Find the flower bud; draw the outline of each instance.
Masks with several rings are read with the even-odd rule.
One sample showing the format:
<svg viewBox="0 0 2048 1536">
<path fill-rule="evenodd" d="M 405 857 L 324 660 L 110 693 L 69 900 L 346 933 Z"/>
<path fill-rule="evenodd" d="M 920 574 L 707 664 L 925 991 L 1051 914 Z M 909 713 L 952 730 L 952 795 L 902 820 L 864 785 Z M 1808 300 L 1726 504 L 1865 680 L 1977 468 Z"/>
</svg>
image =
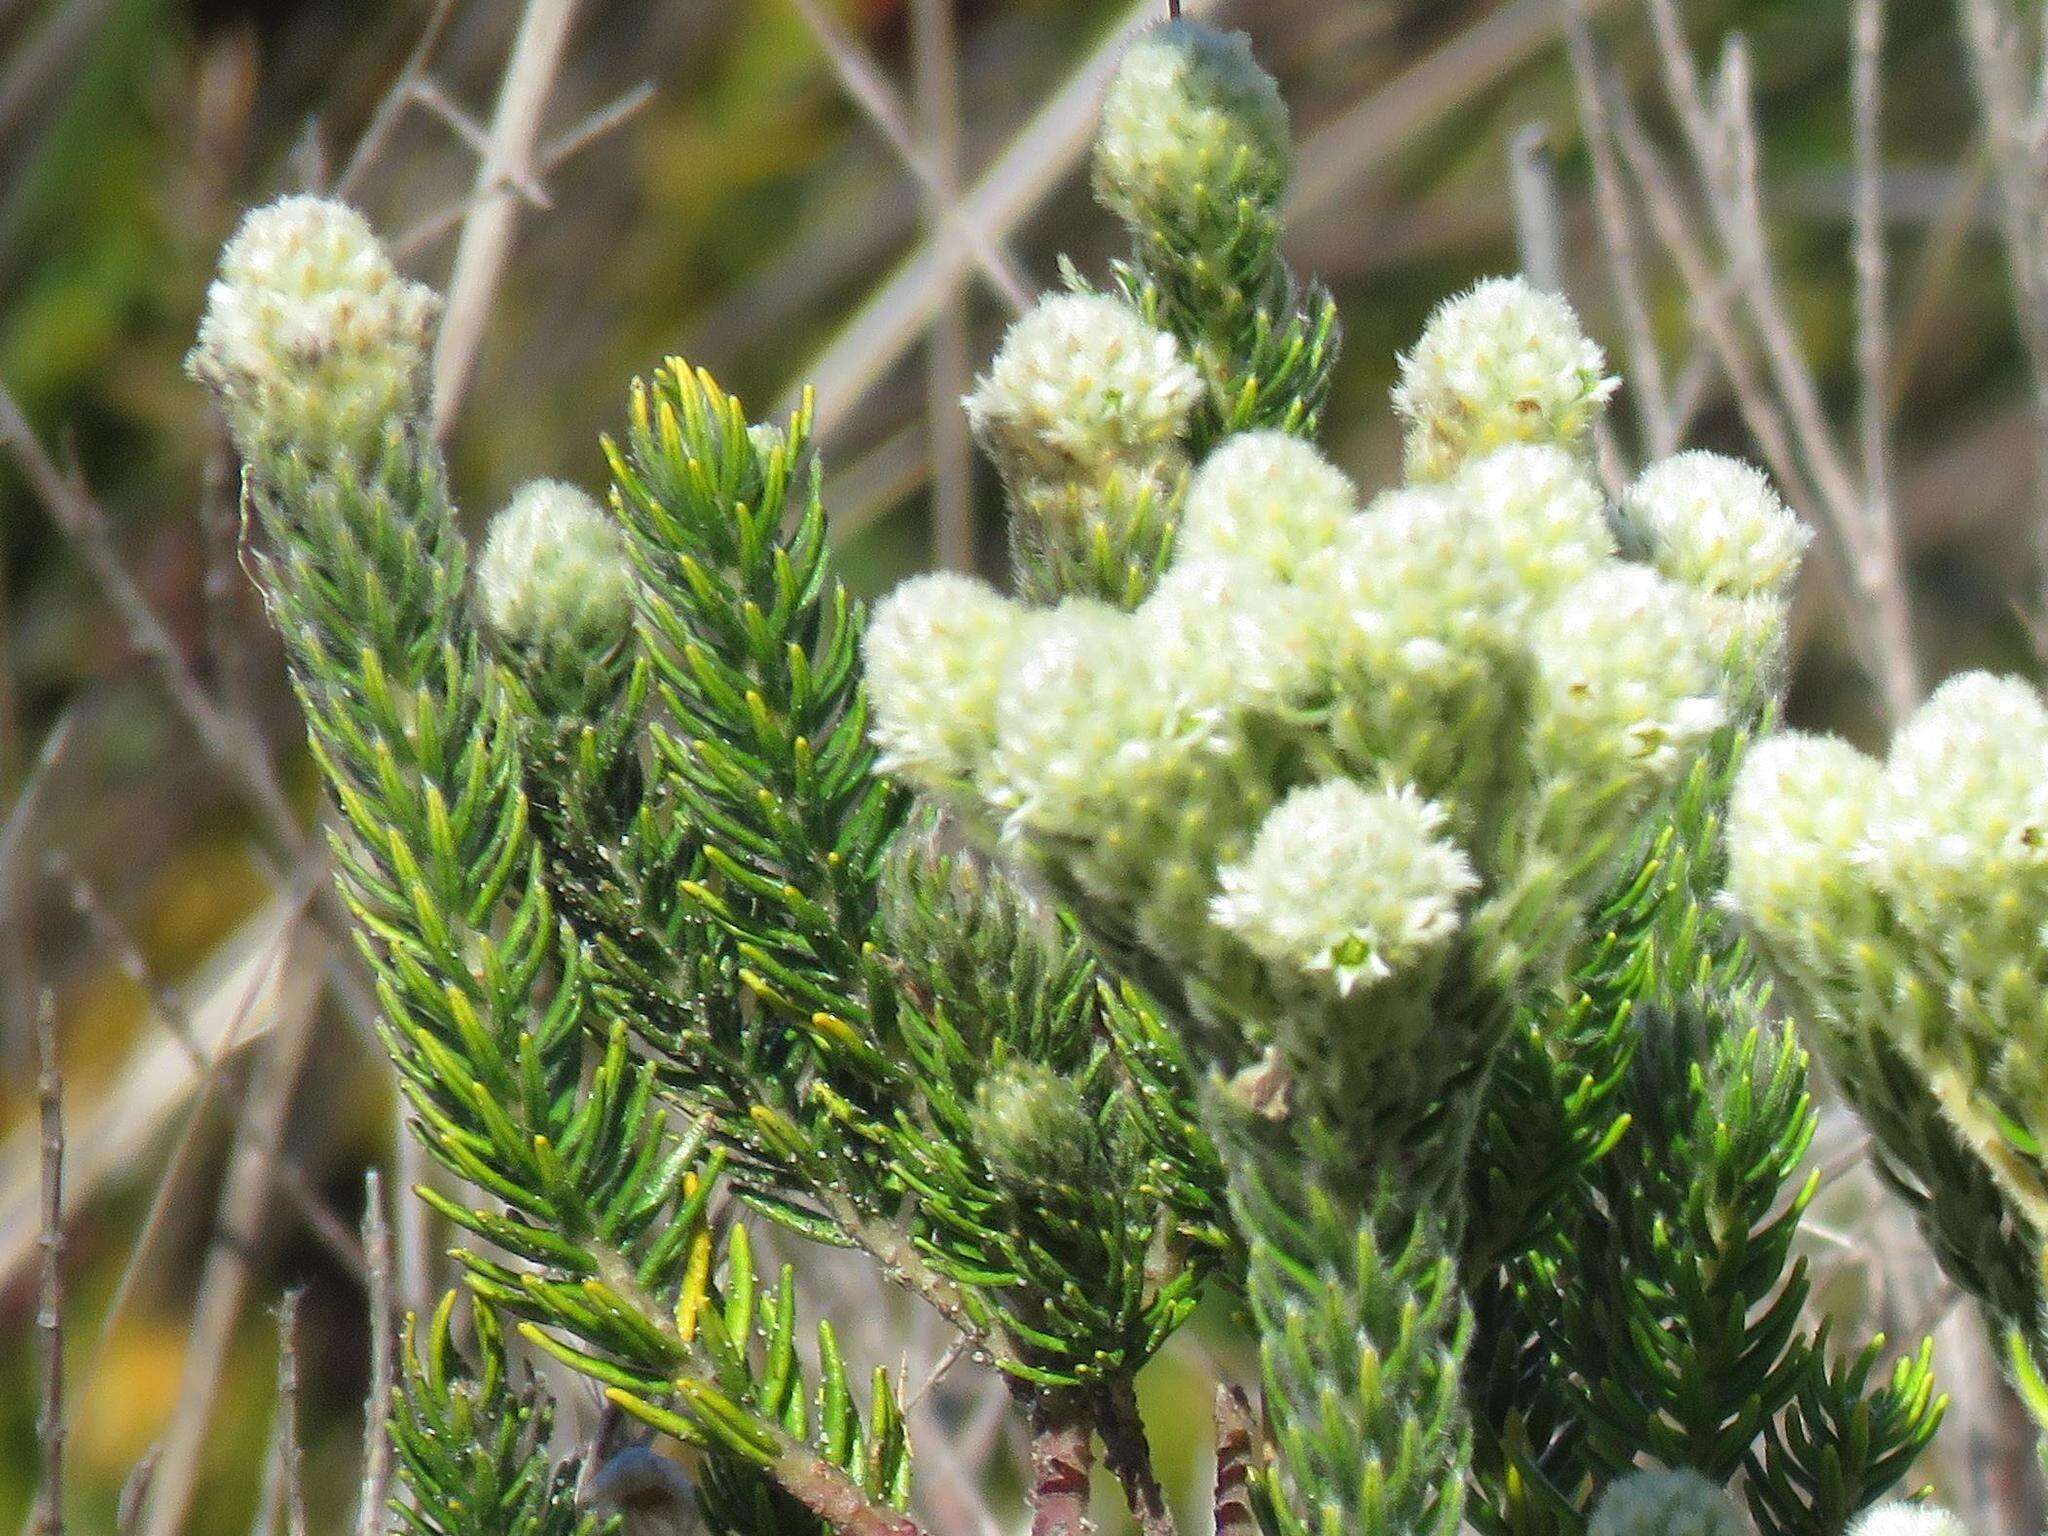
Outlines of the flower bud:
<svg viewBox="0 0 2048 1536">
<path fill-rule="evenodd" d="M 1567 302 L 1518 278 L 1491 279 L 1439 306 L 1414 349 L 1401 359 L 1399 380 L 1392 396 L 1396 410 L 1408 423 L 1405 457 L 1408 476 L 1421 483 L 1445 479 L 1468 461 L 1512 443 L 1544 443 L 1575 449 L 1620 381 L 1605 374 L 1605 354 L 1585 335 Z"/>
<path fill-rule="evenodd" d="M 897 587 L 876 609 L 863 640 L 867 684 L 874 711 L 873 737 L 882 752 L 881 768 L 933 789 L 976 774 L 994 743 L 998 688 L 1029 621 L 1027 612 L 977 579 L 947 572 L 917 577 Z"/>
<path fill-rule="evenodd" d="M 1589 1536 L 1748 1536 L 1747 1527 L 1729 1494 L 1694 1470 L 1684 1469 L 1672 1471 L 1635 1471 L 1613 1483 L 1597 1504 L 1588 1528 Z"/>
<path fill-rule="evenodd" d="M 1291 146 L 1287 111 L 1274 80 L 1257 63 L 1243 33 L 1224 33 L 1193 20 L 1174 20 L 1143 33 L 1130 44 L 1107 91 L 1094 158 L 1093 181 L 1099 199 L 1116 217 L 1139 231 L 1162 229 L 1199 235 L 1206 225 L 1231 220 L 1241 202 L 1269 213 L 1277 210 L 1290 176 Z"/>
<path fill-rule="evenodd" d="M 423 413 L 428 332 L 440 301 L 430 289 L 400 277 L 362 215 L 343 204 L 309 196 L 292 196 L 249 212 L 225 250 L 186 370 L 217 394 L 239 453 L 253 464 L 286 450 L 319 462 L 337 455 L 374 456 L 393 425 L 413 421 Z"/>
<path fill-rule="evenodd" d="M 1026 1199 L 1041 1198 L 1050 1187 L 1079 1185 L 1089 1174 L 1097 1148 L 1096 1128 L 1085 1099 L 1076 1083 L 1047 1067 L 1031 1061 L 1014 1061 L 1000 1068 L 979 1085 L 970 1114 L 970 1131 L 975 1147 L 993 1175 L 1012 1193 Z"/>
<path fill-rule="evenodd" d="M 1666 458 L 1642 473 L 1621 504 L 1622 521 L 1632 543 L 1652 566 L 1673 580 L 1711 594 L 1736 599 L 1763 596 L 1782 598 L 1789 593 L 1812 533 L 1784 505 L 1764 474 L 1744 462 L 1709 452 L 1691 451 Z"/>
<path fill-rule="evenodd" d="M 1352 780 L 1338 780 L 1292 792 L 1264 821 L 1246 858 L 1223 868 L 1211 916 L 1268 962 L 1326 976 L 1341 995 L 1409 970 L 1450 940 L 1461 924 L 1460 902 L 1479 883 L 1466 853 L 1442 835 L 1448 819 L 1444 810 L 1408 786 L 1370 790 Z"/>
<path fill-rule="evenodd" d="M 493 521 L 476 568 L 478 603 L 486 626 L 537 702 L 552 713 L 568 716 L 594 709 L 613 686 L 634 625 L 636 579 L 617 524 L 581 489 L 557 480 L 536 480 L 523 485 Z"/>
<path fill-rule="evenodd" d="M 1036 484 L 1101 484 L 1115 469 L 1149 471 L 1171 455 L 1202 393 L 1201 381 L 1171 334 L 1151 327 L 1130 305 L 1102 294 L 1068 293 L 1045 299 L 1011 325 L 990 368 L 964 403 L 976 435 L 1013 490 Z"/>
<path fill-rule="evenodd" d="M 1189 488 L 1176 547 L 1179 560 L 1228 562 L 1259 578 L 1288 580 L 1308 561 L 1330 546 L 1358 506 L 1351 481 L 1311 445 L 1288 433 L 1265 430 L 1232 435 L 1202 462 Z"/>
</svg>

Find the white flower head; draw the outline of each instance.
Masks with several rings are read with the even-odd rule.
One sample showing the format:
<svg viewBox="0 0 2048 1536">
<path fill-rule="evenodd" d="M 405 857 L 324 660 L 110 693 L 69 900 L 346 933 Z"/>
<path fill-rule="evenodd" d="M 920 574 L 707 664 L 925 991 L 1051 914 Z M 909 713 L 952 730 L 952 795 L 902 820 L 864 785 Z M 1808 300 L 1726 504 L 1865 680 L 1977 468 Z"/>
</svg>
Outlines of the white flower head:
<svg viewBox="0 0 2048 1536">
<path fill-rule="evenodd" d="M 1293 791 L 1267 816 L 1244 859 L 1222 868 L 1212 919 L 1269 962 L 1327 976 L 1341 995 L 1409 970 L 1446 945 L 1462 924 L 1460 903 L 1478 884 L 1466 853 L 1444 835 L 1448 814 L 1408 785 L 1374 790 L 1347 779 Z"/>
<path fill-rule="evenodd" d="M 1103 204 L 1130 226 L 1184 229 L 1210 216 L 1231 217 L 1241 199 L 1266 210 L 1276 209 L 1290 175 L 1291 151 L 1288 115 L 1275 82 L 1254 60 L 1249 41 L 1242 33 L 1223 33 L 1193 20 L 1174 20 L 1145 32 L 1129 45 L 1106 95 L 1094 158 L 1093 183 Z"/>
<path fill-rule="evenodd" d="M 1922 943 L 1940 943 L 1958 920 L 1974 924 L 1973 938 L 1990 945 L 2037 933 L 2041 918 L 2036 902 L 2048 887 L 2048 708 L 2035 688 L 2019 679 L 1972 671 L 1944 682 L 1899 731 L 1887 756 L 1868 841 L 1873 874 Z"/>
<path fill-rule="evenodd" d="M 1879 787 L 1880 763 L 1841 739 L 1789 732 L 1768 737 L 1747 752 L 1734 780 L 1727 816 L 1727 903 L 1755 930 L 1776 958 L 1810 969 L 1828 964 L 1821 952 L 1852 942 L 1871 925 L 1868 874 L 1859 865 Z"/>
<path fill-rule="evenodd" d="M 1748 1536 L 1748 1527 L 1727 1491 L 1690 1468 L 1670 1471 L 1637 1470 L 1615 1481 L 1601 1498 L 1589 1523 L 1589 1536 Z"/>
<path fill-rule="evenodd" d="M 1290 579 L 1307 561 L 1331 545 L 1358 505 L 1352 482 L 1308 442 L 1274 429 L 1235 434 L 1216 448 L 1201 465 L 1188 489 L 1176 548 L 1185 561 L 1228 561 L 1262 577 Z"/>
<path fill-rule="evenodd" d="M 1606 374 L 1604 352 L 1585 335 L 1568 303 L 1518 277 L 1489 280 L 1437 307 L 1415 348 L 1403 357 L 1393 398 L 1396 411 L 1407 421 L 1406 462 L 1410 477 L 1419 481 L 1441 481 L 1471 459 L 1508 444 L 1531 442 L 1573 447 L 1581 440 L 1620 381 Z"/>
<path fill-rule="evenodd" d="M 1812 534 L 1785 506 L 1763 472 L 1739 460 L 1704 451 L 1688 451 L 1665 459 L 1645 470 L 1622 502 L 1622 519 L 1631 538 L 1654 567 L 1672 579 L 1716 595 L 1732 598 L 1784 597 L 1790 589 Z"/>
<path fill-rule="evenodd" d="M 582 489 L 562 481 L 542 479 L 524 483 L 492 521 L 476 571 L 478 597 L 485 622 L 500 641 L 524 654 L 540 657 L 591 657 L 610 652 L 624 641 L 633 623 L 635 578 L 622 535 L 613 520 Z"/>
<path fill-rule="evenodd" d="M 1206 728 L 1176 701 L 1136 639 L 1136 618 L 1092 599 L 1070 598 L 1035 619 L 1004 676 L 996 713 L 996 744 L 990 764 L 991 800 L 1009 815 L 1009 832 L 1094 839 L 1123 820 L 1154 817 L 1170 786 L 1187 771 L 1187 755 Z"/>
<path fill-rule="evenodd" d="M 1970 1536 L 1969 1530 L 1962 1520 L 1945 1508 L 1929 1503 L 1895 1500 L 1870 1508 L 1849 1527 L 1849 1536 Z"/>
<path fill-rule="evenodd" d="M 872 735 L 881 752 L 881 768 L 932 787 L 975 774 L 994 744 L 998 694 L 1008 666 L 1030 623 L 1031 614 L 978 579 L 951 573 L 932 573 L 901 583 L 876 609 L 863 639 L 866 678 L 874 713 Z"/>
<path fill-rule="evenodd" d="M 1510 607 L 1518 615 L 1548 606 L 1559 594 L 1609 564 L 1616 550 L 1601 491 L 1575 456 L 1552 445 L 1517 445 L 1472 461 L 1447 485 L 1450 493 L 1462 506 L 1472 526 L 1473 553 L 1468 558 L 1496 561 L 1511 583 Z"/>
<path fill-rule="evenodd" d="M 1145 470 L 1172 453 L 1202 393 L 1202 383 L 1172 335 L 1151 326 L 1129 305 L 1103 294 L 1069 293 L 1045 299 L 1011 325 L 988 371 L 964 402 L 975 433 L 1010 484 L 1077 482 L 1098 484 L 1115 468 Z"/>
<path fill-rule="evenodd" d="M 1536 667 L 1534 760 L 1538 772 L 1576 781 L 1575 797 L 1606 803 L 1614 791 L 1670 784 L 1726 716 L 1719 646 L 1702 620 L 1692 593 L 1645 568 L 1616 562 L 1566 590 L 1533 624 L 1531 647 Z"/>
<path fill-rule="evenodd" d="M 1134 641 L 1149 660 L 1152 672 L 1188 711 L 1214 726 L 1244 711 L 1283 708 L 1307 687 L 1312 637 L 1308 629 L 1308 610 L 1294 590 L 1222 559 L 1176 563 L 1134 614 Z"/>
<path fill-rule="evenodd" d="M 430 289 L 400 277 L 363 216 L 343 203 L 295 195 L 249 212 L 225 249 L 187 369 L 217 394 L 241 453 L 252 461 L 287 448 L 318 458 L 334 453 L 374 453 L 392 424 L 416 418 L 423 407 L 428 334 L 440 301 Z"/>
</svg>

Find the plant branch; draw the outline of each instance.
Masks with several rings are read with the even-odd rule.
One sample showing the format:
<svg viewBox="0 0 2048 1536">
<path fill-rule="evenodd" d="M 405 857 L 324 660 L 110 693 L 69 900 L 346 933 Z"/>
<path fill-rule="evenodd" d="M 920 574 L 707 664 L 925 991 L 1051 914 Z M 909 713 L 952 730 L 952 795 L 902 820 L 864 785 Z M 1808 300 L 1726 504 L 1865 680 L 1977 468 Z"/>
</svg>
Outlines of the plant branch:
<svg viewBox="0 0 2048 1536">
<path fill-rule="evenodd" d="M 1078 1389 L 1039 1388 L 1027 1390 L 1026 1411 L 1030 1442 L 1029 1502 L 1032 1514 L 1031 1536 L 1090 1536 L 1092 1526 L 1088 1516 L 1090 1473 L 1093 1460 L 1093 1424 L 1087 1399 Z"/>
<path fill-rule="evenodd" d="M 1098 1395 L 1097 1425 L 1102 1441 L 1104 1463 L 1124 1490 L 1127 1503 L 1144 1536 L 1177 1536 L 1176 1522 L 1157 1477 L 1148 1435 L 1140 1414 L 1133 1381 L 1128 1375 L 1117 1375 L 1103 1385 Z"/>
</svg>

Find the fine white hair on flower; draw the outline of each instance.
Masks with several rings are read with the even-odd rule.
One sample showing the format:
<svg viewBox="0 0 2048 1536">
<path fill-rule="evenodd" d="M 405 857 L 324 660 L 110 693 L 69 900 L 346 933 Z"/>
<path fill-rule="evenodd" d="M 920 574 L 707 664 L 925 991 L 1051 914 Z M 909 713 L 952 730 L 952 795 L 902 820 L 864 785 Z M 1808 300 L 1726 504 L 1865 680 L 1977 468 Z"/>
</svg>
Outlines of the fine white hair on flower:
<svg viewBox="0 0 2048 1536">
<path fill-rule="evenodd" d="M 1274 429 L 1232 435 L 1212 452 L 1197 471 L 1186 495 L 1176 547 L 1181 560 L 1230 562 L 1259 577 L 1289 580 L 1307 561 L 1329 547 L 1358 506 L 1353 483 L 1310 443 Z"/>
<path fill-rule="evenodd" d="M 1198 742 L 1206 726 L 1182 708 L 1145 652 L 1135 644 L 1135 617 L 1092 599 L 1070 598 L 1038 617 L 1012 658 L 997 704 L 995 749 L 990 762 L 990 801 L 1008 814 L 1007 831 L 1094 839 L 1126 820 L 1155 816 L 1170 787 L 1189 771 L 1188 750 Z"/>
<path fill-rule="evenodd" d="M 1849 1527 L 1849 1536 L 1970 1536 L 1969 1528 L 1955 1514 L 1940 1506 L 1928 1503 L 1893 1500 L 1869 1509 Z"/>
<path fill-rule="evenodd" d="M 1475 543 L 1512 581 L 1511 607 L 1520 614 L 1549 605 L 1564 590 L 1609 564 L 1615 552 L 1615 542 L 1606 517 L 1604 496 L 1579 460 L 1565 450 L 1549 445 L 1518 445 L 1473 460 L 1448 486 L 1472 525 Z"/>
<path fill-rule="evenodd" d="M 1644 567 L 1614 563 L 1576 584 L 1534 621 L 1531 646 L 1536 670 L 1533 758 L 1537 773 L 1574 781 L 1572 799 L 1605 805 L 1616 791 L 1671 782 L 1725 716 L 1719 646 L 1702 621 L 1691 593 Z"/>
<path fill-rule="evenodd" d="M 2011 944 L 2034 947 L 2048 875 L 2048 707 L 2030 683 L 1974 671 L 1946 681 L 1900 729 L 1887 756 L 1869 836 L 1872 872 L 1922 943 L 1942 944 L 1959 924 L 1973 927 L 1972 940 L 1989 953 Z"/>
<path fill-rule="evenodd" d="M 1589 1536 L 1749 1536 L 1748 1527 L 1727 1491 L 1691 1468 L 1666 1471 L 1645 1469 L 1630 1473 L 1613 1483 L 1597 1504 L 1588 1527 Z"/>
<path fill-rule="evenodd" d="M 274 445 L 289 444 L 314 453 L 360 450 L 376 442 L 393 419 L 407 419 L 421 408 L 428 334 L 440 302 L 430 289 L 401 277 L 363 216 L 342 202 L 295 195 L 251 211 L 226 246 L 186 368 L 218 394 L 241 452 L 252 458 Z"/>
<path fill-rule="evenodd" d="M 1536 442 L 1571 447 L 1581 440 L 1620 381 L 1606 374 L 1604 353 L 1584 332 L 1567 302 L 1515 276 L 1488 280 L 1438 306 L 1415 347 L 1401 358 L 1393 405 L 1408 424 L 1405 459 L 1409 476 L 1422 482 L 1444 479 L 1469 460 L 1511 443 Z"/>
<path fill-rule="evenodd" d="M 1256 61 L 1244 33 L 1225 33 L 1193 20 L 1175 20 L 1142 33 L 1129 45 L 1106 94 L 1093 166 L 1094 185 L 1105 206 L 1131 226 L 1185 226 L 1212 210 L 1221 217 L 1233 214 L 1240 198 L 1269 209 L 1278 204 L 1290 174 L 1291 140 L 1287 111 L 1274 80 Z"/>
<path fill-rule="evenodd" d="M 863 641 L 867 685 L 874 712 L 872 735 L 881 752 L 881 768 L 932 787 L 974 774 L 988 755 L 995 738 L 998 694 L 1008 665 L 1032 619 L 1030 613 L 980 580 L 954 573 L 931 573 L 903 582 L 876 608 Z"/>
<path fill-rule="evenodd" d="M 1623 498 L 1622 519 L 1631 541 L 1657 570 L 1677 581 L 1726 598 L 1782 597 L 1789 592 L 1812 534 L 1786 507 L 1762 471 L 1739 460 L 1705 451 L 1688 451 L 1667 458 L 1646 469 Z"/>
<path fill-rule="evenodd" d="M 1134 614 L 1134 639 L 1155 673 L 1188 711 L 1214 726 L 1240 711 L 1282 708 L 1306 689 L 1312 638 L 1303 606 L 1289 588 L 1219 559 L 1176 563 Z"/>
<path fill-rule="evenodd" d="M 1045 299 L 1011 325 L 989 369 L 964 403 L 976 435 L 1011 484 L 1076 481 L 1096 485 L 1117 469 L 1145 469 L 1173 450 L 1202 394 L 1202 383 L 1173 336 L 1150 325 L 1131 306 L 1104 294 L 1068 293 Z"/>
<path fill-rule="evenodd" d="M 1881 773 L 1879 762 L 1841 739 L 1788 731 L 1768 738 L 1747 751 L 1733 783 L 1727 817 L 1727 903 L 1759 934 L 1776 959 L 1809 975 L 1830 967 L 1830 952 L 1867 934 L 1874 922 L 1867 872 L 1860 867 Z"/>
<path fill-rule="evenodd" d="M 523 484 L 492 521 L 475 573 L 479 605 L 487 625 L 501 640 L 522 650 L 568 657 L 594 655 L 618 645 L 628 633 L 633 622 L 635 579 L 622 535 L 613 520 L 582 489 L 562 481 L 542 479 Z"/>
<path fill-rule="evenodd" d="M 1222 868 L 1211 917 L 1255 953 L 1273 963 L 1328 976 L 1341 995 L 1408 970 L 1449 941 L 1461 925 L 1460 901 L 1478 886 L 1477 876 L 1465 852 L 1443 834 L 1449 820 L 1445 810 L 1408 785 L 1370 789 L 1352 780 L 1336 780 L 1291 792 L 1263 821 L 1245 858 Z"/>
</svg>

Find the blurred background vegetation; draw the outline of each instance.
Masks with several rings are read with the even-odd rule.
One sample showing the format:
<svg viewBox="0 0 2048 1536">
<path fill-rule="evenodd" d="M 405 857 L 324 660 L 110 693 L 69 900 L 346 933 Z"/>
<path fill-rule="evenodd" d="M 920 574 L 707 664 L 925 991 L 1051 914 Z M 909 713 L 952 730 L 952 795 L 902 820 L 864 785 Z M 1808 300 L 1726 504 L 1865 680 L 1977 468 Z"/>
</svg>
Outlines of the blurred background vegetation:
<svg viewBox="0 0 2048 1536">
<path fill-rule="evenodd" d="M 430 25 L 432 98 L 413 102 L 352 195 L 429 281 L 444 282 L 521 5 L 477 0 L 0 0 L 0 376 L 56 475 L 39 484 L 0 453 L 0 957 L 0 1305 L 0 1527 L 27 1509 L 35 1470 L 33 1002 L 53 993 L 72 1133 L 67 1259 L 73 1505 L 80 1529 L 111 1529 L 122 1485 L 186 1404 L 205 1405 L 191 1453 L 191 1532 L 245 1531 L 261 1515 L 282 1291 L 300 1285 L 301 1418 L 317 1530 L 343 1528 L 367 1374 L 360 1244 L 364 1169 L 393 1161 L 389 1076 L 350 1001 L 347 958 L 319 937 L 317 845 L 283 836 L 278 803 L 310 827 L 317 805 L 282 671 L 236 564 L 233 468 L 181 366 L 218 248 L 242 209 L 286 189 L 330 185 Z M 600 434 L 620 423 L 626 380 L 670 352 L 707 366 L 762 414 L 816 381 L 836 532 L 851 581 L 867 593 L 938 559 L 1002 570 L 994 478 L 966 461 L 955 401 L 1012 309 L 931 213 L 930 186 L 965 189 L 960 215 L 1028 288 L 1055 284 L 1061 249 L 1098 274 L 1113 250 L 1076 166 L 1094 112 L 1089 73 L 1139 11 L 1090 0 L 582 0 L 542 125 L 541 150 L 451 444 L 458 499 L 478 521 L 535 474 L 603 484 Z M 1438 297 L 1517 263 L 1507 145 L 1540 124 L 1557 174 L 1566 286 L 1602 339 L 1619 340 L 1598 253 L 1559 0 L 1236 0 L 1216 13 L 1247 30 L 1287 91 L 1303 146 L 1289 254 L 1335 289 L 1348 339 L 1327 431 L 1334 454 L 1369 487 L 1392 476 L 1399 443 L 1385 400 L 1395 358 Z M 1892 252 L 1899 505 L 1927 671 L 2032 665 L 2034 475 L 2029 393 L 1951 0 L 1894 0 L 1884 54 L 1887 248 Z M 1848 18 L 1843 0 L 1689 0 L 1687 23 L 1708 53 L 1733 28 L 1751 38 L 1771 234 L 1785 298 L 1830 406 L 1846 420 L 1854 389 Z M 1838 1193 L 1823 1204 L 1822 1298 L 1860 1321 L 1935 1327 L 1948 1301 L 1923 1273 L 1869 1264 L 1873 1249 L 1911 1250 L 1837 1126 Z M 1880 716 L 1833 609 L 1811 604 L 1791 714 L 1873 740 Z M 1990 1536 L 2041 1524 L 1994 1429 L 1966 1436 L 1933 1475 Z M 1658 137 L 1672 138 L 1637 0 L 1592 3 L 1608 54 Z M 1205 1438 L 1204 1352 L 1239 1348 L 1221 1316 L 1148 1377 L 1148 1407 Z M 1695 293 L 1650 261 L 1649 311 L 1680 372 Z M 1736 411 L 1707 378 L 1690 441 L 1751 452 Z M 433 1233 L 401 1227 L 401 1284 L 415 1302 L 432 1282 Z M 196 729 L 188 682 L 230 722 L 225 738 Z M 965 1434 L 959 1393 L 929 1409 Z M 138 599 L 162 626 L 138 645 Z"/>
</svg>

